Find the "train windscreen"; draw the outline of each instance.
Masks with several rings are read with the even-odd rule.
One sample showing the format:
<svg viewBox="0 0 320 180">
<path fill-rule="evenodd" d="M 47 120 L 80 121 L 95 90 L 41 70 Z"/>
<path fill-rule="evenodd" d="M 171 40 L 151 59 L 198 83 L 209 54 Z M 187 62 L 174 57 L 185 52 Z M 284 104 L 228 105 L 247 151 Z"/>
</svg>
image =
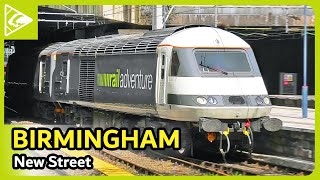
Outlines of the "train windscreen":
<svg viewBox="0 0 320 180">
<path fill-rule="evenodd" d="M 227 74 L 227 72 L 250 72 L 251 70 L 246 54 L 242 51 L 206 51 L 198 50 L 194 52 L 200 71 L 206 73 L 217 72 L 221 72 L 225 74 Z"/>
</svg>

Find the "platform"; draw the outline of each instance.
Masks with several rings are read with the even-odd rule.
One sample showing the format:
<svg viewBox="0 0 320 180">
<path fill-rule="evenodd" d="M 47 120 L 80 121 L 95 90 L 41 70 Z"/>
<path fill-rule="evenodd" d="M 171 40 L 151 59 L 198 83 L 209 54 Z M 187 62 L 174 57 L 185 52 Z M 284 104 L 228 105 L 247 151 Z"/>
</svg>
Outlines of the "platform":
<svg viewBox="0 0 320 180">
<path fill-rule="evenodd" d="M 265 162 L 273 164 L 280 166 L 283 166 L 298 169 L 309 171 L 311 171 L 311 173 L 314 169 L 314 163 L 313 161 L 309 161 L 293 158 L 281 156 L 277 156 L 262 154 L 253 153 L 252 156 L 253 159 L 261 162 Z"/>
<path fill-rule="evenodd" d="M 269 95 L 269 99 L 270 98 L 273 105 L 281 106 L 294 107 L 301 107 L 302 97 L 301 95 Z M 311 108 L 315 109 L 315 96 L 313 95 L 309 95 L 308 98 L 308 107 Z"/>
<path fill-rule="evenodd" d="M 273 106 L 271 112 L 270 117 L 278 118 L 282 120 L 283 122 L 283 130 L 289 130 L 296 131 L 309 132 L 314 133 L 315 127 L 315 110 L 313 109 L 308 109 L 308 118 L 302 118 L 302 109 L 300 108 L 293 107 L 277 106 Z"/>
</svg>

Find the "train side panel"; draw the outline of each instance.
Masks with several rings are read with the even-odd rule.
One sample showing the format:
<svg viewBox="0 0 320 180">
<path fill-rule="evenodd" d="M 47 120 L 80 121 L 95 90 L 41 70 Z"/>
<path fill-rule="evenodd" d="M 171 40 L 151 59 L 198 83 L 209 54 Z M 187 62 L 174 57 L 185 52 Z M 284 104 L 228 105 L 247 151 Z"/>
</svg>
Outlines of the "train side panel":
<svg viewBox="0 0 320 180">
<path fill-rule="evenodd" d="M 157 55 L 154 53 L 151 54 L 115 55 L 104 56 L 100 56 L 96 57 L 95 62 L 96 69 L 95 78 L 94 101 L 102 103 L 116 103 L 138 105 L 155 105 L 155 94 Z M 86 68 L 80 66 L 80 78 L 82 77 L 81 73 L 85 73 Z M 88 58 L 89 57 L 81 57 L 81 61 L 80 64 Z M 87 83 L 80 80 L 80 84 L 83 83 Z"/>
</svg>

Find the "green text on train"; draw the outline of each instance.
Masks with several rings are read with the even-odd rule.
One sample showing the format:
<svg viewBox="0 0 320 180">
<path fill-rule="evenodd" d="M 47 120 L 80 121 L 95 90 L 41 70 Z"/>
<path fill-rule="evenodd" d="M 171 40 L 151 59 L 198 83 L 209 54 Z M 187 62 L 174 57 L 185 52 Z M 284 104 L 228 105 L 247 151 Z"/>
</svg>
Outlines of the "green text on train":
<svg viewBox="0 0 320 180">
<path fill-rule="evenodd" d="M 104 87 L 121 88 L 142 89 L 151 90 L 152 88 L 153 78 L 151 74 L 143 74 L 140 69 L 140 71 L 138 74 L 130 73 L 129 74 L 129 69 L 127 69 L 125 74 L 121 73 L 120 69 L 116 69 L 116 73 L 106 73 L 98 74 L 97 77 L 97 85 L 100 86 Z"/>
</svg>

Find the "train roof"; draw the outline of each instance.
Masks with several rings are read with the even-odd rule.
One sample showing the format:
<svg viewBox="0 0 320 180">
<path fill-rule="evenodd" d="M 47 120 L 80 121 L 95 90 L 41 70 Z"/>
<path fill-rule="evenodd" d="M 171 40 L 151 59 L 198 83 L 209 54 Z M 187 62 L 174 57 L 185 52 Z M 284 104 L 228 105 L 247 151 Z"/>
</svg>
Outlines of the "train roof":
<svg viewBox="0 0 320 180">
<path fill-rule="evenodd" d="M 196 28 L 184 29 L 178 31 L 164 39 L 158 46 L 171 46 L 177 48 L 236 48 L 241 49 L 246 48 L 250 48 L 249 44 L 247 44 L 244 40 L 237 36 L 227 31 L 218 28 L 208 27 L 194 27 Z"/>
<path fill-rule="evenodd" d="M 197 27 L 210 27 L 212 26 L 204 25 L 188 25 L 186 26 L 180 26 L 167 28 L 154 30 L 149 31 L 145 33 L 144 32 L 144 36 L 148 36 L 165 35 L 172 35 L 174 33 L 185 29 Z"/>
<path fill-rule="evenodd" d="M 208 26 L 194 25 L 182 26 L 150 31 L 143 34 L 138 34 L 122 35 L 116 34 L 87 39 L 81 39 L 68 42 L 62 42 L 56 43 L 48 47 L 41 52 L 39 56 L 46 55 L 50 56 L 54 54 L 69 53 L 76 55 L 83 56 L 111 55 L 118 54 L 136 54 L 155 53 L 158 46 L 188 47 L 215 48 L 250 48 L 250 46 L 243 40 L 237 36 L 229 32 Z"/>
</svg>

